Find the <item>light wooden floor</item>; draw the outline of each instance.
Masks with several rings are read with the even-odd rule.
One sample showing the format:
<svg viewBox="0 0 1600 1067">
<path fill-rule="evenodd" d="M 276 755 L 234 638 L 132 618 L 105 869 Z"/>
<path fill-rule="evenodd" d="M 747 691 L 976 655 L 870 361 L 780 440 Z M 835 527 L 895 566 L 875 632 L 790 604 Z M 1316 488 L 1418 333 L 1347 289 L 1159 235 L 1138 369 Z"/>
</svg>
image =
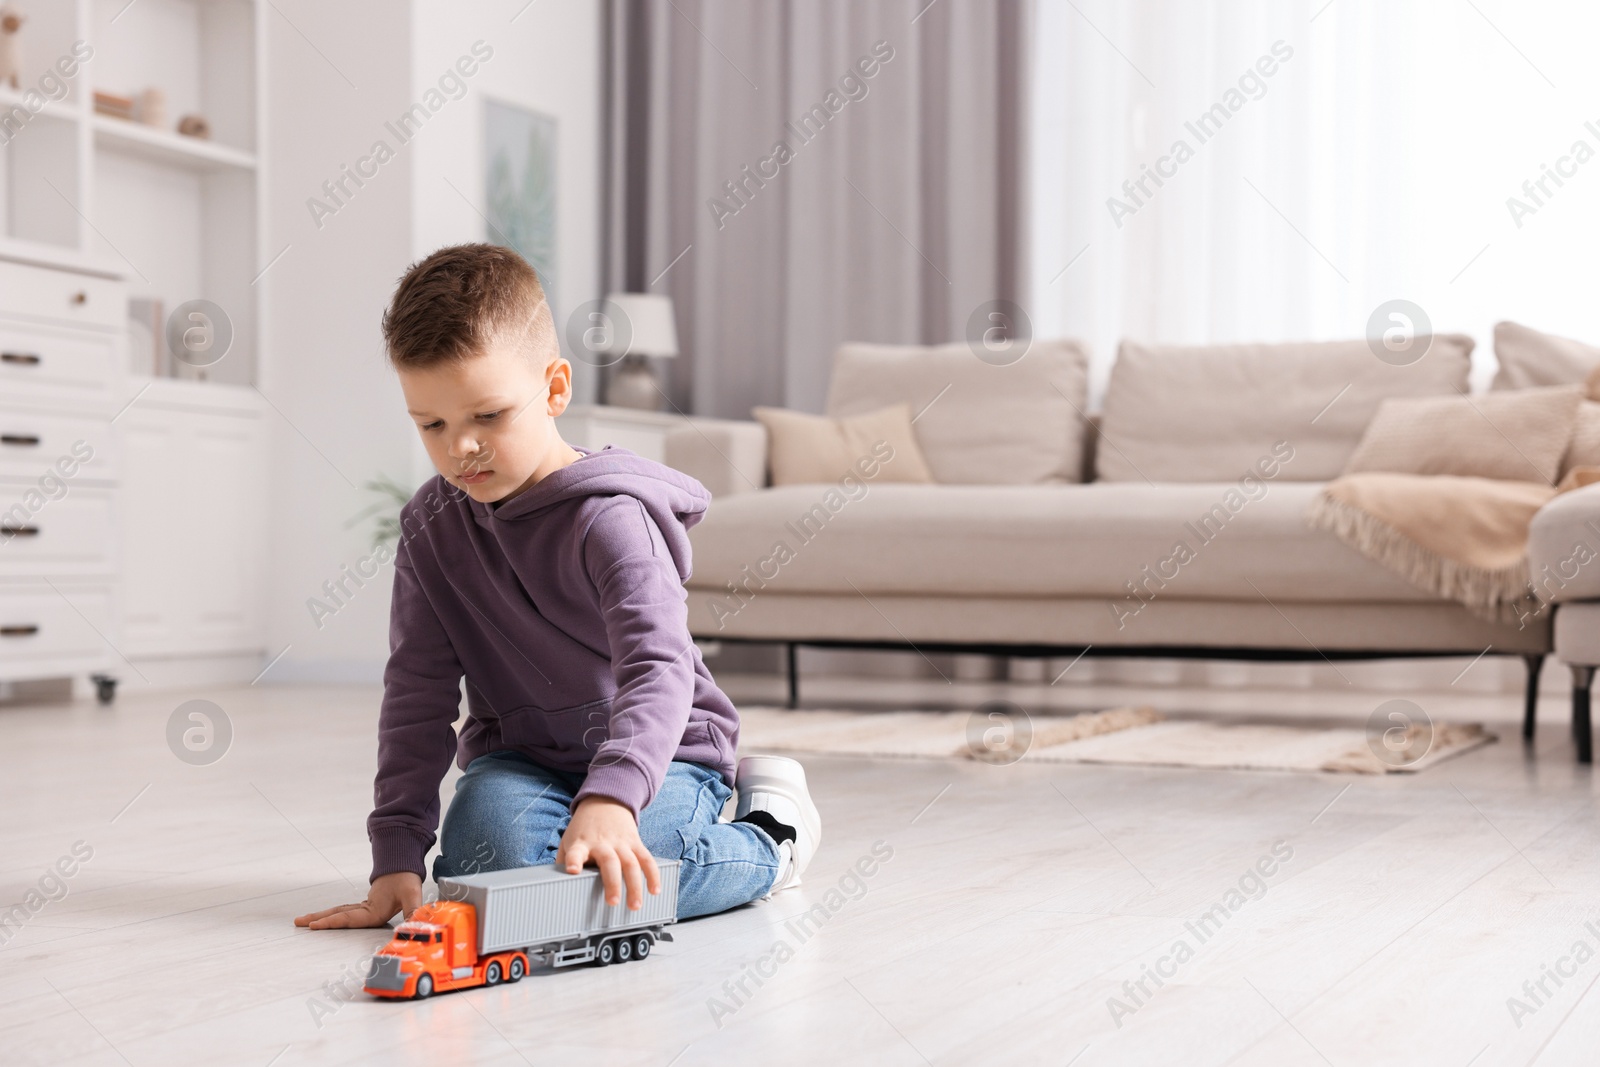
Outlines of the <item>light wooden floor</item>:
<svg viewBox="0 0 1600 1067">
<path fill-rule="evenodd" d="M 1505 741 L 1419 776 L 1381 778 L 825 759 L 806 761 L 828 836 L 803 886 L 761 905 L 679 926 L 676 941 L 642 964 L 535 975 L 521 984 L 396 1004 L 342 998 L 337 986 L 385 937 L 377 931 L 315 933 L 291 928 L 293 914 L 361 896 L 369 861 L 363 823 L 371 798 L 376 689 L 262 688 L 125 698 L 110 712 L 85 705 L 0 709 L 0 796 L 5 814 L 0 899 L 16 901 L 80 839 L 94 855 L 0 952 L 0 1062 L 9 1065 L 585 1064 L 757 1064 L 1396 1065 L 1591 1064 L 1600 1059 L 1600 956 L 1588 958 L 1518 1026 L 1506 1003 L 1582 941 L 1599 950 L 1600 856 L 1592 775 L 1574 767 L 1558 700 L 1550 699 L 1536 757 L 1526 755 L 1511 726 L 1515 698 L 1440 694 L 1419 702 L 1504 726 Z M 188 695 L 214 699 L 233 719 L 232 749 L 214 766 L 187 766 L 166 748 L 166 717 Z M 1293 856 L 1202 945 L 1188 929 L 1278 843 Z M 806 941 L 785 923 L 820 901 L 881 840 L 893 855 Z M 1195 953 L 1139 1002 L 1123 991 L 1183 938 Z M 1276 696 L 1233 694 L 1232 704 L 1264 711 Z M 843 681 L 813 691 L 840 698 L 862 693 Z M 1369 693 L 1334 710 L 1370 709 L 1385 695 Z M 1114 1022 L 1107 1005 L 1113 996 L 1138 1009 Z M 760 962 L 783 940 L 782 964 Z"/>
</svg>

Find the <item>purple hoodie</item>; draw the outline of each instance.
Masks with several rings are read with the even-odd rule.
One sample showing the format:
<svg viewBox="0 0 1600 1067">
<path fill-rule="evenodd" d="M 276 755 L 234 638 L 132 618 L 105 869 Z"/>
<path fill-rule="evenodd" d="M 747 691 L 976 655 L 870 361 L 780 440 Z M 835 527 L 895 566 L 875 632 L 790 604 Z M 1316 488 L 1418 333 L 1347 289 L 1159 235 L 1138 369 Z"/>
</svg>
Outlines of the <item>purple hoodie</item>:
<svg viewBox="0 0 1600 1067">
<path fill-rule="evenodd" d="M 403 531 L 395 562 L 388 662 L 380 721 L 374 810 L 367 823 L 374 860 L 372 877 L 407 870 L 426 878 L 424 863 L 439 821 L 439 787 L 453 755 L 460 768 L 491 750 L 516 750 L 545 768 L 588 774 L 573 803 L 593 794 L 617 799 L 637 814 L 654 799 L 671 761 L 693 761 L 717 769 L 731 786 L 739 726 L 735 707 L 714 682 L 688 632 L 684 582 L 692 572 L 688 529 L 702 518 L 710 496 L 695 479 L 623 449 L 608 446 L 559 469 L 500 506 L 477 502 L 438 476 L 423 485 L 401 513 Z M 463 674 L 469 711 L 457 738 L 455 730 Z"/>
</svg>

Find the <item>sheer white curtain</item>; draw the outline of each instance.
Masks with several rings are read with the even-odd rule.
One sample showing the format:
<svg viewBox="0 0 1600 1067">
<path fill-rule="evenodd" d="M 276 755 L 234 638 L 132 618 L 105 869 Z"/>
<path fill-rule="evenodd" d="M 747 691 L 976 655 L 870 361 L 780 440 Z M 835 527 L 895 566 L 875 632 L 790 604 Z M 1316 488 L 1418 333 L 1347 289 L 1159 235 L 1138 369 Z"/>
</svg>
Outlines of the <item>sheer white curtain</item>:
<svg viewBox="0 0 1600 1067">
<path fill-rule="evenodd" d="M 1492 374 L 1492 323 L 1503 318 L 1600 344 L 1596 242 L 1600 232 L 1600 73 L 1591 54 L 1600 26 L 1600 5 L 1576 0 L 1306 0 L 1040 0 L 1035 22 L 1031 135 L 1031 312 L 1036 335 L 1082 337 L 1094 348 L 1093 392 L 1098 399 L 1120 338 L 1179 344 L 1359 337 L 1378 304 L 1401 297 L 1422 306 L 1436 330 L 1467 332 L 1478 341 L 1474 382 Z M 1513 218 L 1511 196 L 1536 210 Z M 1136 182 L 1157 164 L 1167 177 Z"/>
</svg>

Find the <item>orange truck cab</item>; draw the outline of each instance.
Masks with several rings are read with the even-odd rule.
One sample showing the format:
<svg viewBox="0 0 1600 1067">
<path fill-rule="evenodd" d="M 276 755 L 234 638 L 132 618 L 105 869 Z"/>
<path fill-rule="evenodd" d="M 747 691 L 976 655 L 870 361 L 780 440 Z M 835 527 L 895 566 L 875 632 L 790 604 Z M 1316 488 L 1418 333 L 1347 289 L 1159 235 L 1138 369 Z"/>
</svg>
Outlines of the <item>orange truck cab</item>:
<svg viewBox="0 0 1600 1067">
<path fill-rule="evenodd" d="M 497 985 L 503 980 L 518 981 L 528 969 L 528 958 L 520 951 L 505 952 L 480 959 L 477 952 L 477 913 L 473 905 L 452 901 L 441 901 L 417 907 L 409 919 L 397 926 L 393 939 L 374 955 L 364 989 L 374 996 L 398 998 L 426 998 L 433 993 L 481 985 Z"/>
</svg>

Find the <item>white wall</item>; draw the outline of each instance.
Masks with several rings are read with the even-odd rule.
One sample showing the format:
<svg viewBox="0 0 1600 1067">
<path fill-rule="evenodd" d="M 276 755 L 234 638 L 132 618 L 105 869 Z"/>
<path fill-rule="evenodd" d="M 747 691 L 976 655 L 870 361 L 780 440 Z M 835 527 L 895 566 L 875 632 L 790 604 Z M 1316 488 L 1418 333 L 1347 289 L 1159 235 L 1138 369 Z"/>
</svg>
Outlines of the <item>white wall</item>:
<svg viewBox="0 0 1600 1067">
<path fill-rule="evenodd" d="M 601 295 L 603 100 L 603 6 L 600 0 L 563 0 L 559 3 L 517 0 L 418 0 L 413 9 L 413 89 L 420 96 L 478 39 L 495 52 L 470 80 L 471 93 L 446 107 L 450 122 L 429 125 L 416 143 L 414 253 L 419 258 L 444 245 L 489 239 L 484 214 L 483 99 L 488 97 L 556 117 L 558 149 L 556 290 L 551 298 L 557 326 L 564 336 L 567 315 L 579 304 Z M 576 399 L 592 400 L 598 383 L 595 369 L 574 360 Z M 419 474 L 432 474 L 419 445 Z"/>
<path fill-rule="evenodd" d="M 369 551 L 369 525 L 346 526 L 374 497 L 359 486 L 380 474 L 416 482 L 430 473 L 382 350 L 379 323 L 394 284 L 407 265 L 441 245 L 484 238 L 481 202 L 469 205 L 444 181 L 481 198 L 479 158 L 484 93 L 556 115 L 560 123 L 559 264 L 565 290 L 584 300 L 598 290 L 600 238 L 601 7 L 595 0 L 535 3 L 518 14 L 527 0 L 414 0 L 409 21 L 380 0 L 355 0 L 331 6 L 310 0 L 275 0 L 283 16 L 269 18 L 269 241 L 263 260 L 290 249 L 266 275 L 266 350 L 260 388 L 285 417 L 276 419 L 273 455 L 269 655 L 290 647 L 263 682 L 377 680 L 387 654 L 388 570 L 361 588 L 318 629 L 305 602 Z M 469 80 L 467 96 L 444 105 L 404 146 L 386 128 L 480 38 L 494 48 L 494 56 Z M 305 204 L 344 165 L 353 166 L 382 137 L 397 154 L 318 227 Z"/>
<path fill-rule="evenodd" d="M 262 263 L 289 247 L 259 282 L 267 286 L 260 388 L 278 411 L 273 415 L 271 546 L 267 599 L 269 656 L 290 648 L 264 681 L 342 677 L 382 657 L 388 593 L 386 576 L 370 583 L 319 630 L 313 623 L 305 601 L 366 551 L 365 532 L 344 527 L 371 499 L 359 486 L 380 472 L 405 475 L 410 445 L 394 413 L 404 407 L 383 359 L 378 325 L 391 286 L 410 255 L 410 175 L 415 160 L 403 151 L 318 228 L 305 203 L 346 164 L 354 164 L 384 132 L 383 123 L 405 108 L 411 91 L 405 59 L 410 50 L 410 26 L 379 0 L 329 5 L 310 0 L 276 0 L 283 15 L 269 18 L 267 107 L 268 237 Z"/>
</svg>

